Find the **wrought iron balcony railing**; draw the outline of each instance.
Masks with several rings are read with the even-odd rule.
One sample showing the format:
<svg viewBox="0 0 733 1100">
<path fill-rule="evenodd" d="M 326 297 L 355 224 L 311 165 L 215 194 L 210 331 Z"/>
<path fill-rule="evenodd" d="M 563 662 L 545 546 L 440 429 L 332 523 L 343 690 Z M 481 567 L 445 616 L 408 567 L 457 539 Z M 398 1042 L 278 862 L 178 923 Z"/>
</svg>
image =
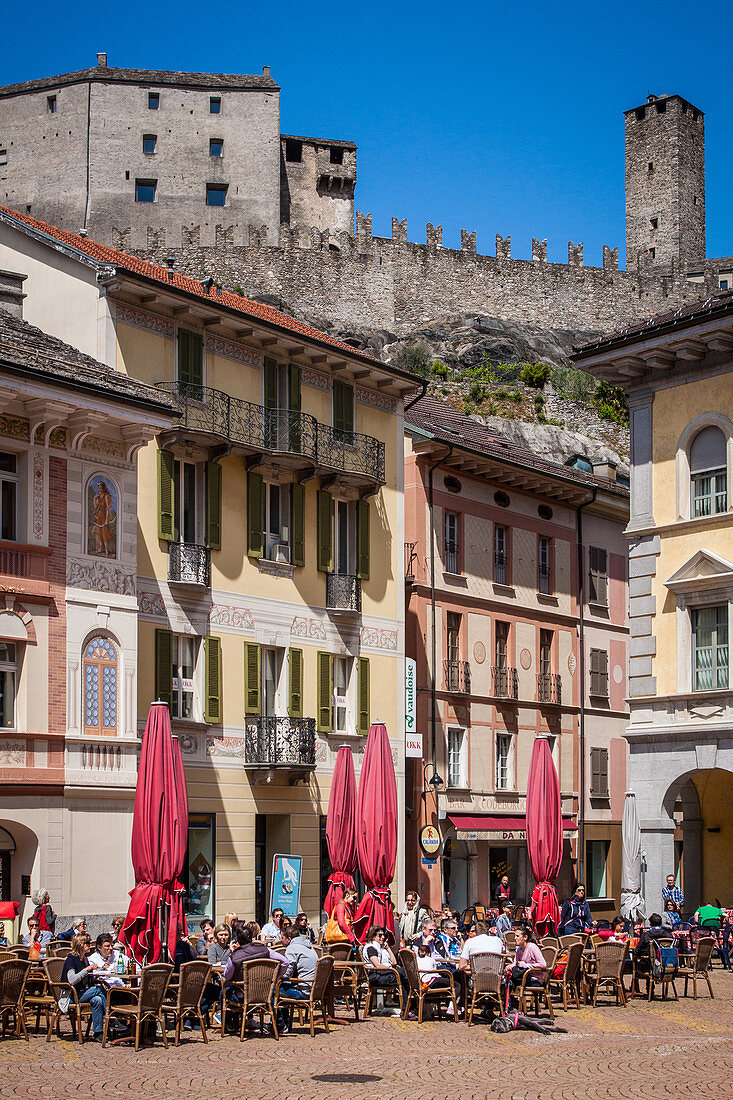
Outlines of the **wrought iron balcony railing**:
<svg viewBox="0 0 733 1100">
<path fill-rule="evenodd" d="M 362 605 L 362 598 L 361 579 L 357 576 L 346 574 L 328 573 L 326 577 L 326 609 L 361 613 Z"/>
<path fill-rule="evenodd" d="M 303 458 L 319 466 L 380 484 L 385 482 L 385 443 L 367 435 L 340 430 L 320 423 L 310 414 L 283 409 L 270 409 L 229 395 L 222 391 L 193 384 L 174 382 L 160 382 L 157 387 L 172 395 L 178 407 L 180 428 L 216 437 L 255 452 L 260 451 Z"/>
<path fill-rule="evenodd" d="M 541 674 L 537 676 L 538 701 L 542 703 L 558 705 L 562 703 L 562 682 L 559 674 Z"/>
<path fill-rule="evenodd" d="M 272 716 L 254 716 L 245 718 L 244 766 L 253 767 L 292 767 L 315 768 L 315 719 Z"/>
<path fill-rule="evenodd" d="M 206 546 L 188 543 L 172 542 L 169 546 L 169 565 L 168 580 L 175 582 L 195 584 L 210 587 L 210 549 Z"/>
<path fill-rule="evenodd" d="M 470 694 L 471 686 L 470 666 L 468 662 L 459 660 L 458 661 L 446 660 L 444 663 L 444 686 L 446 691 L 466 694 Z"/>
<path fill-rule="evenodd" d="M 417 561 L 416 542 L 404 542 L 405 560 L 405 579 L 407 583 L 413 583 L 415 578 L 415 566 Z"/>
<path fill-rule="evenodd" d="M 506 585 L 507 569 L 506 554 L 497 552 L 494 556 L 494 582 L 502 585 Z"/>
<path fill-rule="evenodd" d="M 494 666 L 492 669 L 492 695 L 497 698 L 504 698 L 514 700 L 518 700 L 518 674 L 516 668 L 508 667 L 500 667 Z"/>
</svg>

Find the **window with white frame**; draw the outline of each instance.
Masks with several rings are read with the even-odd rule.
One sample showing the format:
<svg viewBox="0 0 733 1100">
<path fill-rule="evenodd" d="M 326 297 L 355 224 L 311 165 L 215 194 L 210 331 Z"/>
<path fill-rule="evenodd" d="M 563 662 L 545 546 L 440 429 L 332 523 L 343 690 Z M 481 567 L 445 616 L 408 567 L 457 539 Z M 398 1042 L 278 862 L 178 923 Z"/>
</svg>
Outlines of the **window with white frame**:
<svg viewBox="0 0 733 1100">
<path fill-rule="evenodd" d="M 497 731 L 495 741 L 495 790 L 508 790 L 513 789 L 513 770 L 512 747 L 512 735 Z"/>
<path fill-rule="evenodd" d="M 690 467 L 692 510 L 693 519 L 727 511 L 727 468 L 725 435 L 716 425 L 708 425 L 695 435 L 690 447 Z"/>
<path fill-rule="evenodd" d="M 263 482 L 263 516 L 264 554 L 268 560 L 290 563 L 290 486 L 276 483 Z"/>
<path fill-rule="evenodd" d="M 467 737 L 465 729 L 450 727 L 447 733 L 447 786 L 454 788 L 464 788 L 468 786 L 467 769 Z"/>
<path fill-rule="evenodd" d="M 17 541 L 17 516 L 18 482 L 17 455 L 5 452 L 0 452 L 0 539 L 11 541 Z"/>
<path fill-rule="evenodd" d="M 538 540 L 538 593 L 549 595 L 552 590 L 551 565 L 551 539 L 545 536 L 540 536 Z"/>
<path fill-rule="evenodd" d="M 172 718 L 187 719 L 194 719 L 195 677 L 196 654 L 199 640 L 190 636 L 182 635 L 172 635 L 172 697 L 171 714 Z"/>
<path fill-rule="evenodd" d="M 15 643 L 0 640 L 0 728 L 15 728 L 16 722 L 16 706 L 18 663 L 18 651 Z"/>
<path fill-rule="evenodd" d="M 589 585 L 588 598 L 589 602 L 605 606 L 608 602 L 608 574 L 607 551 L 603 548 L 590 546 L 589 551 Z"/>
<path fill-rule="evenodd" d="M 456 512 L 445 511 L 445 518 L 444 547 L 444 564 L 446 572 L 453 573 L 458 573 L 458 516 Z"/>
<path fill-rule="evenodd" d="M 508 583 L 507 579 L 508 575 L 507 548 L 507 527 L 495 524 L 494 531 L 494 569 L 493 578 L 495 583 L 505 585 Z"/>
<path fill-rule="evenodd" d="M 349 727 L 349 689 L 353 662 L 351 658 L 341 657 L 333 657 L 333 732 L 347 733 Z"/>
<path fill-rule="evenodd" d="M 692 609 L 693 681 L 693 690 L 700 691 L 728 688 L 729 683 L 728 604 Z"/>
</svg>

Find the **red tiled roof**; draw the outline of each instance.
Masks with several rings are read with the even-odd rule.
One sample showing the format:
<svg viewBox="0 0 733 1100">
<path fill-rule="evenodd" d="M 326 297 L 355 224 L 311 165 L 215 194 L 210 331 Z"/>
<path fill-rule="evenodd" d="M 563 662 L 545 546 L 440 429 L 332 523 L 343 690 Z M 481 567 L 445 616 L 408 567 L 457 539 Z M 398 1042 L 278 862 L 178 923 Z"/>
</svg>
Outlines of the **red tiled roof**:
<svg viewBox="0 0 733 1100">
<path fill-rule="evenodd" d="M 72 247 L 91 259 L 109 265 L 159 284 L 169 289 L 175 289 L 208 301 L 213 305 L 222 306 L 249 318 L 337 349 L 342 353 L 364 360 L 389 372 L 414 381 L 417 388 L 422 381 L 418 377 L 392 366 L 269 306 L 214 287 L 208 292 L 197 279 L 168 269 L 70 232 L 45 223 L 25 214 L 0 205 L 0 216 L 19 222 L 64 244 Z"/>
<path fill-rule="evenodd" d="M 587 344 L 575 348 L 572 358 L 577 361 L 590 357 L 606 349 L 659 335 L 668 330 L 705 320 L 709 317 L 729 313 L 733 307 L 733 291 L 721 291 L 690 301 L 684 302 L 674 309 L 658 313 L 643 320 L 607 334 Z"/>
</svg>

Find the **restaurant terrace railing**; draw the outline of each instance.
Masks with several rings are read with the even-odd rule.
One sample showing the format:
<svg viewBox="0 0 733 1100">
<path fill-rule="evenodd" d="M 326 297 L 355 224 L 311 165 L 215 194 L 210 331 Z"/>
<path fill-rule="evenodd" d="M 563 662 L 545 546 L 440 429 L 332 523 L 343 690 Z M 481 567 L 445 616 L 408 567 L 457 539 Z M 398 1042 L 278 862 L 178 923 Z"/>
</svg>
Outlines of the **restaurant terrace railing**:
<svg viewBox="0 0 733 1100">
<path fill-rule="evenodd" d="M 357 477 L 381 485 L 385 480 L 385 444 L 370 436 L 335 428 L 321 423 L 311 414 L 284 409 L 273 409 L 231 396 L 222 391 L 193 384 L 174 382 L 159 382 L 157 387 L 172 395 L 179 412 L 178 428 L 215 437 L 251 450 L 298 457 L 308 460 L 315 466 Z"/>
</svg>

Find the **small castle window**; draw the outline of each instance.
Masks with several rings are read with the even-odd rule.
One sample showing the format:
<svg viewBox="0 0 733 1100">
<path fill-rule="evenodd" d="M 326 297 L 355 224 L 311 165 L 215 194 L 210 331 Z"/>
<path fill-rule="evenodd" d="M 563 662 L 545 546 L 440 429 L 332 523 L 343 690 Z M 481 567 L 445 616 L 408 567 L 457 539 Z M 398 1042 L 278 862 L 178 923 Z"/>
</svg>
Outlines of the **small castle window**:
<svg viewBox="0 0 733 1100">
<path fill-rule="evenodd" d="M 656 230 L 658 227 L 658 217 L 654 217 L 650 219 L 650 225 L 652 230 Z"/>
<path fill-rule="evenodd" d="M 223 156 L 223 139 L 219 138 L 210 138 L 210 156 L 220 158 Z"/>
<path fill-rule="evenodd" d="M 7 165 L 8 161 L 7 154 L 7 149 L 0 149 L 0 165 Z"/>
<path fill-rule="evenodd" d="M 224 207 L 226 204 L 226 200 L 228 185 L 224 184 L 206 184 L 206 205 L 213 207 Z"/>
<path fill-rule="evenodd" d="M 221 98 L 212 96 L 209 102 L 209 109 L 211 114 L 217 114 L 221 113 Z"/>
<path fill-rule="evenodd" d="M 649 251 L 649 255 L 651 259 L 655 259 L 656 255 L 656 250 L 655 248 L 651 248 L 647 251 Z"/>
<path fill-rule="evenodd" d="M 650 173 L 654 171 L 654 162 L 649 160 L 648 165 L 648 172 Z"/>
<path fill-rule="evenodd" d="M 156 201 L 157 180 L 136 179 L 135 184 L 135 202 L 146 202 L 151 203 Z"/>
<path fill-rule="evenodd" d="M 302 142 L 291 139 L 286 139 L 285 146 L 285 160 L 292 163 L 302 163 Z"/>
<path fill-rule="evenodd" d="M 343 157 L 344 151 L 342 147 L 332 146 L 330 148 L 330 163 L 336 165 L 343 165 Z"/>
<path fill-rule="evenodd" d="M 57 99 L 56 95 L 48 95 L 47 98 L 47 106 L 48 112 L 52 114 L 56 113 L 57 109 Z"/>
<path fill-rule="evenodd" d="M 153 110 L 158 110 L 160 103 L 160 97 L 159 93 L 155 92 L 148 92 L 148 109 Z"/>
<path fill-rule="evenodd" d="M 640 107 L 635 110 L 635 116 L 637 121 L 641 121 L 645 119 L 646 112 L 644 107 Z"/>
<path fill-rule="evenodd" d="M 666 101 L 656 102 L 656 108 L 657 114 L 661 114 L 666 112 Z"/>
<path fill-rule="evenodd" d="M 151 134 L 143 135 L 143 154 L 156 154 L 157 135 Z"/>
<path fill-rule="evenodd" d="M 698 201 L 698 197 L 696 195 L 694 196 L 693 197 L 693 204 L 696 205 L 697 205 Z"/>
<path fill-rule="evenodd" d="M 720 282 L 720 289 L 723 290 L 728 290 L 729 288 L 729 280 L 727 279 L 721 279 Z"/>
</svg>

